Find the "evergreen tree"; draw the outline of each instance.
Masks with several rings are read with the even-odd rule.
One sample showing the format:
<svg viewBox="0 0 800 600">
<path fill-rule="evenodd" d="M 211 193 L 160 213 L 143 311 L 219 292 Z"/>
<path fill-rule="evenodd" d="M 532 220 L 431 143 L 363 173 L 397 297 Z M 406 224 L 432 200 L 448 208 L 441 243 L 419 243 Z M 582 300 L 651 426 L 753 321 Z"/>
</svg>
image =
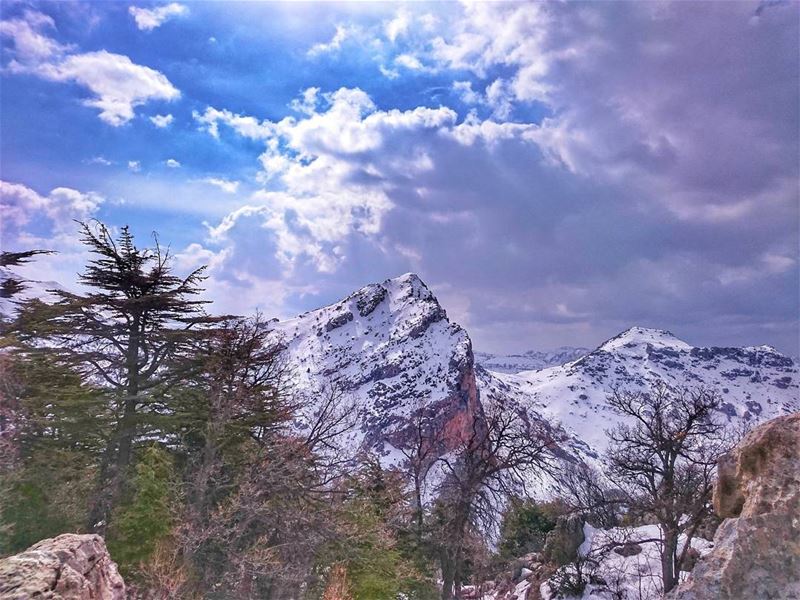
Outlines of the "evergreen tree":
<svg viewBox="0 0 800 600">
<path fill-rule="evenodd" d="M 25 280 L 14 273 L 10 268 L 23 265 L 31 261 L 33 257 L 40 255 L 52 254 L 52 251 L 40 250 L 28 250 L 30 251 L 14 252 L 6 251 L 0 252 L 0 299 L 11 299 L 27 288 Z"/>
<path fill-rule="evenodd" d="M 180 377 L 181 357 L 187 354 L 197 336 L 197 329 L 207 320 L 203 310 L 204 301 L 197 298 L 203 278 L 203 267 L 182 278 L 173 274 L 171 254 L 161 248 L 156 237 L 154 248 L 138 249 L 129 228 L 123 226 L 116 240 L 104 224 L 80 223 L 83 242 L 93 255 L 79 279 L 88 291 L 84 293 L 50 290 L 59 300 L 51 306 L 35 300 L 22 304 L 15 330 L 28 347 L 75 369 L 87 380 L 106 387 L 113 426 L 105 447 L 98 475 L 97 490 L 88 521 L 90 528 L 102 531 L 108 522 L 112 507 L 121 497 L 137 438 L 146 415 L 163 415 L 171 409 L 163 404 L 166 397 L 157 393 Z"/>
<path fill-rule="evenodd" d="M 146 448 L 137 462 L 131 484 L 134 490 L 133 497 L 129 503 L 119 507 L 109 534 L 108 545 L 111 553 L 125 575 L 134 573 L 136 568 L 149 558 L 156 549 L 159 543 L 169 535 L 173 524 L 173 513 L 175 509 L 175 476 L 173 460 L 170 454 L 155 444 Z"/>
<path fill-rule="evenodd" d="M 528 553 L 541 551 L 544 546 L 546 534 L 555 527 L 556 519 L 560 510 L 555 504 L 540 504 L 530 499 L 524 498 L 512 498 L 502 520 L 498 548 L 500 557 L 505 560 L 515 559 Z"/>
<path fill-rule="evenodd" d="M 0 396 L 8 417 L 4 438 L 4 459 L 0 474 L 0 524 L 0 553 L 19 551 L 41 539 L 69 531 L 80 531 L 86 520 L 86 509 L 108 431 L 107 406 L 101 391 L 84 384 L 78 374 L 61 365 L 49 363 L 44 357 L 7 351 L 0 356 L 3 371 L 0 387 Z"/>
</svg>

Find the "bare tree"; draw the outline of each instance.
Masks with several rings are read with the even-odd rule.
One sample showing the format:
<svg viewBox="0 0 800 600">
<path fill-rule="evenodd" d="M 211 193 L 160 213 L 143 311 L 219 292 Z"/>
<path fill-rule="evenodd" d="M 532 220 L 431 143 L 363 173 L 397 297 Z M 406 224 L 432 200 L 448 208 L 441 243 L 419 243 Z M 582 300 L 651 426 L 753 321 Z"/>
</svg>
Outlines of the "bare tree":
<svg viewBox="0 0 800 600">
<path fill-rule="evenodd" d="M 330 513 L 337 484 L 352 457 L 344 453 L 338 443 L 354 424 L 354 406 L 337 386 L 330 385 L 305 395 L 295 393 L 282 356 L 282 347 L 276 344 L 266 322 L 258 318 L 246 320 L 230 320 L 210 336 L 200 375 L 194 376 L 190 395 L 206 406 L 196 414 L 201 418 L 197 433 L 203 441 L 192 463 L 188 486 L 186 514 L 177 535 L 181 553 L 198 580 L 194 591 L 215 590 L 209 598 L 298 598 L 315 577 L 315 562 L 326 541 L 335 535 Z"/>
<path fill-rule="evenodd" d="M 465 554 L 471 531 L 492 531 L 497 526 L 500 510 L 507 498 L 524 490 L 527 481 L 538 472 L 549 468 L 550 452 L 557 442 L 550 429 L 538 422 L 534 423 L 517 408 L 496 403 L 485 407 L 483 416 L 474 420 L 469 434 L 462 442 L 456 452 L 443 455 L 439 460 L 443 467 L 444 475 L 439 491 L 437 516 L 439 529 L 438 542 L 443 584 L 441 600 L 459 597 L 464 578 Z"/>
<path fill-rule="evenodd" d="M 400 451 L 406 459 L 405 466 L 413 487 L 415 537 L 419 547 L 423 544 L 425 511 L 424 506 L 424 499 L 428 474 L 441 452 L 442 428 L 438 420 L 425 407 L 420 400 L 412 413 L 409 426 L 410 440 L 406 445 L 401 447 Z"/>
<path fill-rule="evenodd" d="M 600 472 L 589 464 L 582 462 L 571 462 L 564 460 L 561 464 L 561 468 L 554 475 L 557 490 L 566 503 L 570 512 L 583 514 L 587 521 L 598 527 L 608 528 L 618 526 L 618 515 L 623 499 L 617 491 L 611 488 Z"/>
<path fill-rule="evenodd" d="M 664 593 L 670 591 L 678 582 L 679 573 L 687 558 L 691 541 L 698 529 L 711 512 L 710 504 L 716 460 L 732 443 L 731 437 L 716 416 L 720 401 L 717 395 L 706 389 L 671 388 L 662 383 L 645 392 L 615 391 L 607 402 L 627 420 L 608 432 L 611 442 L 607 455 L 610 479 L 614 482 L 633 516 L 656 519 L 661 531 L 661 567 Z M 679 538 L 683 534 L 684 545 L 679 548 Z"/>
</svg>

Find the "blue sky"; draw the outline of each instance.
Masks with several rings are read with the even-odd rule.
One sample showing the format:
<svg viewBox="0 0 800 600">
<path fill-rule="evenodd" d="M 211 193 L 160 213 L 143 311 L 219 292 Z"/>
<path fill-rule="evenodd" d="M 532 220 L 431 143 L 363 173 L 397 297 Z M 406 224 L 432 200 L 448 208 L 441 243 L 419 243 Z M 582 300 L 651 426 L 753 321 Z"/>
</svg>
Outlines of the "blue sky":
<svg viewBox="0 0 800 600">
<path fill-rule="evenodd" d="M 219 310 L 287 316 L 330 302 L 368 283 L 414 270 L 432 287 L 451 316 L 469 330 L 477 349 L 498 351 L 598 343 L 632 324 L 666 328 L 694 344 L 741 345 L 768 343 L 798 355 L 798 130 L 798 4 L 774 2 L 520 3 L 256 3 L 3 2 L 0 136 L 4 248 L 49 247 L 60 253 L 31 267 L 26 275 L 70 285 L 84 258 L 71 219 L 98 218 L 114 226 L 130 224 L 143 243 L 154 229 L 172 247 L 180 270 L 209 263 L 208 293 Z"/>
</svg>

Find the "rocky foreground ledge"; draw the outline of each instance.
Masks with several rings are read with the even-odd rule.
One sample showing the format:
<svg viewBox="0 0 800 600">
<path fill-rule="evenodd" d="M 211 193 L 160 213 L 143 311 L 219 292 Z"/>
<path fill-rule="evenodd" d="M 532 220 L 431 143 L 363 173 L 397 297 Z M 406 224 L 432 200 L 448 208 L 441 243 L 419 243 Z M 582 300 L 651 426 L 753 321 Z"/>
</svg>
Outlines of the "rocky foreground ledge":
<svg viewBox="0 0 800 600">
<path fill-rule="evenodd" d="M 33 598 L 44 600 L 125 600 L 124 582 L 109 554 L 102 537 L 95 535 L 64 534 L 54 538 L 42 540 L 22 553 L 0 560 L 0 600 L 27 600 Z"/>
<path fill-rule="evenodd" d="M 800 598 L 800 412 L 768 421 L 751 431 L 733 451 L 722 457 L 718 465 L 718 479 L 714 492 L 714 511 L 724 520 L 714 536 L 714 549 L 697 563 L 688 581 L 678 587 L 667 597 L 671 600 L 733 600 L 752 599 L 793 600 Z"/>
</svg>

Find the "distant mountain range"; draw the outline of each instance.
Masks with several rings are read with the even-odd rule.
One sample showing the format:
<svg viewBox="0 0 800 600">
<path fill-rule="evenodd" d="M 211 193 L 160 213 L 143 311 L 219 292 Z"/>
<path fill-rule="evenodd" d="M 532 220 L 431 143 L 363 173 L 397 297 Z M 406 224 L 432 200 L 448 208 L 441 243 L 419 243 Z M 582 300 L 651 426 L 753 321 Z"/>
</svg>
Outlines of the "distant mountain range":
<svg viewBox="0 0 800 600">
<path fill-rule="evenodd" d="M 549 353 L 531 351 L 520 355 L 473 354 L 471 340 L 464 329 L 451 321 L 429 288 L 415 274 L 409 274 L 367 286 L 336 303 L 275 324 L 275 336 L 286 345 L 285 357 L 296 374 L 298 389 L 315 390 L 334 382 L 358 408 L 358 427 L 348 435 L 348 445 L 374 447 L 390 465 L 403 459 L 398 449 L 409 443 L 415 415 L 421 413 L 436 419 L 452 441 L 468 430 L 488 402 L 501 402 L 526 413 L 530 417 L 566 434 L 565 451 L 580 459 L 595 460 L 607 445 L 604 431 L 620 419 L 605 402 L 612 388 L 645 389 L 659 379 L 673 385 L 702 386 L 716 390 L 723 398 L 721 417 L 732 423 L 754 424 L 781 414 L 800 411 L 800 379 L 797 362 L 770 347 L 695 347 L 662 330 L 632 327 L 593 350 L 565 347 Z"/>
<path fill-rule="evenodd" d="M 721 395 L 721 417 L 732 424 L 745 423 L 750 426 L 783 414 L 800 411 L 800 380 L 797 362 L 769 346 L 745 347 L 694 347 L 664 330 L 632 327 L 575 361 L 537 371 L 524 371 L 517 374 L 494 374 L 503 384 L 503 393 L 553 423 L 558 423 L 585 443 L 596 453 L 606 448 L 605 431 L 619 419 L 605 401 L 613 389 L 645 390 L 658 380 L 670 385 L 712 389 Z"/>
<path fill-rule="evenodd" d="M 476 362 L 485 369 L 495 372 L 515 374 L 523 371 L 538 370 L 553 366 L 558 366 L 576 360 L 589 353 L 590 348 L 563 346 L 551 351 L 542 351 L 530 350 L 521 354 L 496 354 L 481 352 L 474 352 Z"/>
</svg>

